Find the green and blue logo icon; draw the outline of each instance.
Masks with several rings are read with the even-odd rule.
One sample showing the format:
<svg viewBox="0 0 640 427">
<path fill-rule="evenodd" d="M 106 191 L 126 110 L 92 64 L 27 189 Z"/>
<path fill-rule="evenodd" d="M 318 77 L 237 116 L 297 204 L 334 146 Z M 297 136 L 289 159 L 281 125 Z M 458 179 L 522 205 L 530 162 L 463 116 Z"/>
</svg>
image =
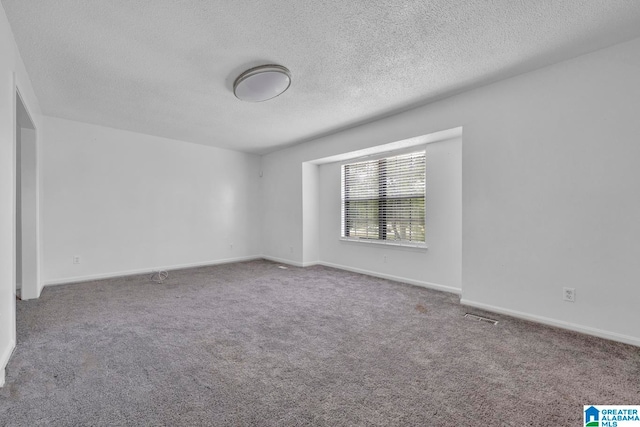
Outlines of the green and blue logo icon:
<svg viewBox="0 0 640 427">
<path fill-rule="evenodd" d="M 585 427 L 599 427 L 599 424 L 600 412 L 596 407 L 592 406 L 591 406 L 585 410 L 584 421 L 585 419 Z"/>
</svg>

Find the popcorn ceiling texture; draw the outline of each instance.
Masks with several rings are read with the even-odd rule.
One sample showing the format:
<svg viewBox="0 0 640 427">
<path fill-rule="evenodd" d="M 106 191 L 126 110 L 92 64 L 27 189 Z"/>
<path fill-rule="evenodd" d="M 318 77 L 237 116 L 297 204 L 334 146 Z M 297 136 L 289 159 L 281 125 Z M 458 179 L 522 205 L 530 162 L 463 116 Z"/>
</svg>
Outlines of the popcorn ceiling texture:
<svg viewBox="0 0 640 427">
<path fill-rule="evenodd" d="M 276 264 L 262 260 L 170 272 L 164 284 L 154 283 L 145 275 L 45 288 L 41 299 L 17 303 L 17 334 L 20 344 L 7 367 L 7 383 L 0 391 L 0 426 L 492 426 L 580 426 L 584 403 L 637 404 L 640 400 L 640 348 L 502 316 L 473 312 L 500 320 L 496 326 L 463 318 L 466 310 L 453 295 L 324 267 L 279 269 Z"/>
<path fill-rule="evenodd" d="M 362 0 L 274 0 L 229 2 L 225 0 L 107 0 L 103 1 L 61 0 L 46 2 L 2 0 L 19 48 L 44 114 L 225 148 L 262 152 L 372 119 L 593 50 L 640 36 L 640 2 L 631 0 L 569 0 L 557 1 L 471 0 L 407 0 L 403 2 Z M 264 63 L 279 63 L 291 69 L 294 81 L 288 93 L 268 102 L 255 104 L 241 102 L 232 95 L 232 82 L 244 69 Z"/>
</svg>

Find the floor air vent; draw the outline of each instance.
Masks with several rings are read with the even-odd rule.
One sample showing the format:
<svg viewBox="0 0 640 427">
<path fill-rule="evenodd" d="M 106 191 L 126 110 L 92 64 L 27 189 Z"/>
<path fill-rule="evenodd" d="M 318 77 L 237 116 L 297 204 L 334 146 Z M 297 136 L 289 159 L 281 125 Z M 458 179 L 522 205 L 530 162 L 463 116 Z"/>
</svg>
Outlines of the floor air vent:
<svg viewBox="0 0 640 427">
<path fill-rule="evenodd" d="M 497 325 L 499 321 L 491 319 L 475 315 L 470 313 L 466 313 L 463 317 L 473 320 L 483 322 L 495 325 Z"/>
</svg>

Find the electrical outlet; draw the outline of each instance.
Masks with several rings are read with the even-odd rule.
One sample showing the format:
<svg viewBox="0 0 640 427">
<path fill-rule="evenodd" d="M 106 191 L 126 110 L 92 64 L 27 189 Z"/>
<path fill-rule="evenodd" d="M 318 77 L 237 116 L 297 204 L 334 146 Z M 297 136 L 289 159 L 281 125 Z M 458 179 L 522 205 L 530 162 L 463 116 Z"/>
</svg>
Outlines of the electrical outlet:
<svg viewBox="0 0 640 427">
<path fill-rule="evenodd" d="M 229 249 L 232 250 L 233 250 L 233 246 L 232 242 L 229 246 Z"/>
<path fill-rule="evenodd" d="M 80 256 L 78 255 L 74 256 L 73 257 L 73 264 L 80 264 L 81 260 Z"/>
<path fill-rule="evenodd" d="M 575 288 L 570 288 L 564 287 L 563 290 L 563 297 L 564 301 L 573 302 L 575 302 Z"/>
</svg>

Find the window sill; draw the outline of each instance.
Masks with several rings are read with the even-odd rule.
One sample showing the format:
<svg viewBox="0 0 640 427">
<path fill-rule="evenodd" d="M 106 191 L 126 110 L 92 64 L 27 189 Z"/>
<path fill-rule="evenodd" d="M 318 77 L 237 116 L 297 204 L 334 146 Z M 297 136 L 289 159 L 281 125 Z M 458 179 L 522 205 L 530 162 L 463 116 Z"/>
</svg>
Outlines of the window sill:
<svg viewBox="0 0 640 427">
<path fill-rule="evenodd" d="M 360 244 L 379 246 L 388 246 L 404 248 L 411 249 L 423 250 L 427 250 L 428 246 L 424 243 L 400 243 L 392 241 L 369 240 L 365 239 L 359 239 L 340 237 L 339 240 L 344 242 Z"/>
</svg>

